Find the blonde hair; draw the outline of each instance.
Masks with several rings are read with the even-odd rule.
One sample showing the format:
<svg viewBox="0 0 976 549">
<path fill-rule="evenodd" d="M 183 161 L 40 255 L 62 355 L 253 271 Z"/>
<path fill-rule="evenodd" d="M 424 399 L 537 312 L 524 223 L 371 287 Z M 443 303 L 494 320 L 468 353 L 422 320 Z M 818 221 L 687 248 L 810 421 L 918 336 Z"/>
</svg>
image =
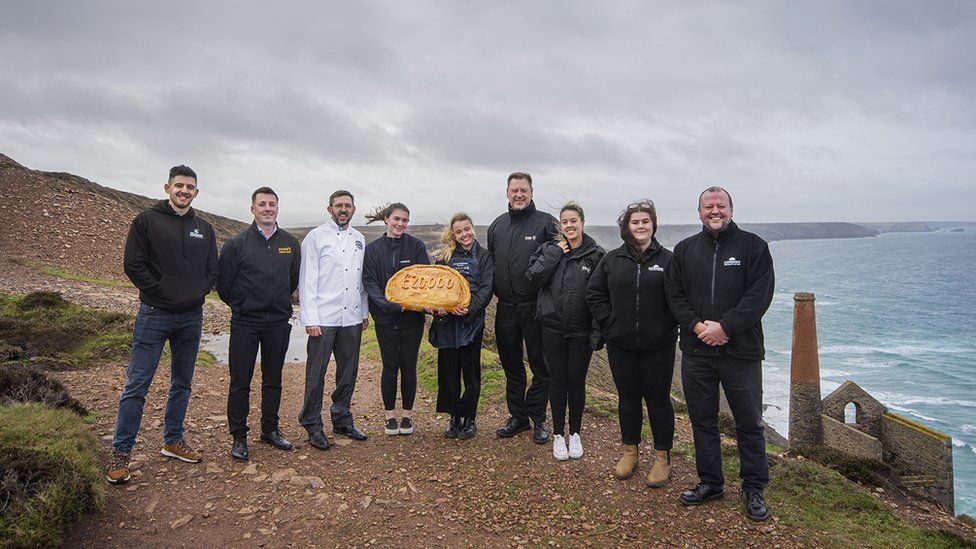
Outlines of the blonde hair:
<svg viewBox="0 0 976 549">
<path fill-rule="evenodd" d="M 440 240 L 443 246 L 434 253 L 435 260 L 441 261 L 446 263 L 450 258 L 452 253 L 458 244 L 453 233 L 453 225 L 458 222 L 463 221 L 467 221 L 473 225 L 471 217 L 465 212 L 458 212 L 451 217 L 450 221 L 442 232 Z"/>
</svg>

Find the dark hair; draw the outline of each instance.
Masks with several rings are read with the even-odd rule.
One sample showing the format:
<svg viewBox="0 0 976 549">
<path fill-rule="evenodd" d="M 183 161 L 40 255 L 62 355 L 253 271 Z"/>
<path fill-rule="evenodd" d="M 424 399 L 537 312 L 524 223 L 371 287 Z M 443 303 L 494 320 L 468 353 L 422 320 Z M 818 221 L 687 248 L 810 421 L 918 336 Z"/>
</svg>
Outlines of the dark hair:
<svg viewBox="0 0 976 549">
<path fill-rule="evenodd" d="M 698 208 L 701 209 L 701 201 L 704 194 L 712 192 L 722 192 L 726 194 L 729 200 L 729 208 L 733 208 L 732 198 L 729 192 L 725 188 L 717 186 L 713 186 L 706 189 L 699 195 L 698 204 Z"/>
<path fill-rule="evenodd" d="M 331 207 L 335 199 L 339 197 L 346 196 L 350 197 L 354 203 L 354 197 L 350 191 L 344 190 L 337 190 L 330 195 L 329 200 L 329 206 Z"/>
<path fill-rule="evenodd" d="M 620 235 L 622 239 L 627 245 L 629 251 L 634 258 L 640 259 L 642 252 L 633 236 L 629 230 L 629 224 L 630 220 L 634 214 L 642 212 L 648 213 L 652 222 L 653 227 L 652 232 L 652 240 L 658 228 L 658 223 L 655 205 L 650 199 L 642 199 L 629 205 L 619 217 L 617 222 L 620 230 Z"/>
<path fill-rule="evenodd" d="M 192 169 L 187 166 L 183 165 L 173 166 L 169 171 L 169 175 L 168 182 L 172 182 L 175 177 L 180 176 L 190 177 L 197 181 L 197 175 Z"/>
<path fill-rule="evenodd" d="M 530 188 L 532 188 L 532 178 L 530 174 L 522 172 L 514 172 L 508 176 L 506 188 L 510 185 L 511 181 L 516 179 L 525 180 L 528 182 Z"/>
<path fill-rule="evenodd" d="M 575 201 L 570 201 L 562 207 L 559 212 L 560 216 L 564 211 L 573 211 L 579 215 L 581 221 L 585 221 L 585 216 L 582 207 Z"/>
<path fill-rule="evenodd" d="M 269 187 L 265 186 L 266 187 L 261 187 L 257 189 L 252 193 L 251 198 L 253 204 L 258 194 L 269 194 L 274 196 L 277 202 L 279 200 L 278 196 L 274 190 Z"/>
<path fill-rule="evenodd" d="M 403 203 L 395 202 L 384 206 L 379 206 L 366 215 L 367 225 L 376 221 L 385 221 L 394 211 L 399 210 L 405 211 L 409 215 L 410 211 Z"/>
</svg>

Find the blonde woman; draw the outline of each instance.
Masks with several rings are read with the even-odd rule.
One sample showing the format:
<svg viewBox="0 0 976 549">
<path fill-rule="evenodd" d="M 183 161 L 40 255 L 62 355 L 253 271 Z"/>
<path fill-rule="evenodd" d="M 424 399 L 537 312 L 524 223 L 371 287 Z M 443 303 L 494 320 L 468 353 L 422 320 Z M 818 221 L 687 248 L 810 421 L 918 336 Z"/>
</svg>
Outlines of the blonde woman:
<svg viewBox="0 0 976 549">
<path fill-rule="evenodd" d="M 446 438 L 466 440 L 474 437 L 476 432 L 475 422 L 480 395 L 481 375 L 480 355 L 485 323 L 485 309 L 491 299 L 493 264 L 491 256 L 476 240 L 473 222 L 465 212 L 459 212 L 452 217 L 441 238 L 443 247 L 434 254 L 435 264 L 448 265 L 465 277 L 471 288 L 471 300 L 468 307 L 450 311 L 426 309 L 434 317 L 429 334 L 430 343 L 438 349 L 438 386 L 437 411 L 451 415 L 445 434 Z M 463 395 L 461 391 L 462 378 L 464 386 Z"/>
</svg>

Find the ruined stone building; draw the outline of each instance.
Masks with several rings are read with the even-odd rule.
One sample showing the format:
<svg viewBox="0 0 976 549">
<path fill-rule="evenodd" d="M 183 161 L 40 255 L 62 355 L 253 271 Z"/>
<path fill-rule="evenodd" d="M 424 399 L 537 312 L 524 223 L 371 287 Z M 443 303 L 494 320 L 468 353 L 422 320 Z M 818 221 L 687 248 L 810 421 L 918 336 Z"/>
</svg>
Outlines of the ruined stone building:
<svg viewBox="0 0 976 549">
<path fill-rule="evenodd" d="M 799 451 L 826 447 L 852 457 L 879 461 L 889 466 L 896 483 L 917 494 L 933 500 L 952 513 L 954 505 L 952 446 L 951 437 L 891 411 L 855 383 L 848 380 L 826 397 L 821 399 L 819 363 L 814 303 L 815 298 L 813 293 L 796 293 L 794 297 L 794 315 L 789 422 L 789 449 Z M 854 422 L 846 422 L 845 411 L 852 403 L 854 408 Z"/>
</svg>

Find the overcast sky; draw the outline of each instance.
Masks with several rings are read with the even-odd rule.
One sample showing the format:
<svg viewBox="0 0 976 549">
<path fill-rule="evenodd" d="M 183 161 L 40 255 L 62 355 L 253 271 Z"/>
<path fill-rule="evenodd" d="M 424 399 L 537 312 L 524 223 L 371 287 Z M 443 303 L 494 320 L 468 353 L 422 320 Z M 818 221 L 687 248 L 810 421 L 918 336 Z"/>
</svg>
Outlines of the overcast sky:
<svg viewBox="0 0 976 549">
<path fill-rule="evenodd" d="M 537 206 L 554 211 L 569 198 L 582 203 L 592 224 L 610 224 L 627 202 L 645 196 L 657 202 L 661 223 L 696 223 L 695 200 L 702 187 L 717 184 L 731 189 L 738 221 L 976 220 L 971 200 L 976 188 L 976 2 L 863 1 L 761 2 L 498 2 L 109 2 L 0 0 L 0 151 L 33 169 L 71 172 L 112 187 L 158 197 L 169 166 L 185 162 L 198 172 L 201 191 L 195 207 L 247 220 L 250 191 L 270 184 L 280 194 L 283 226 L 322 222 L 328 194 L 341 187 L 356 193 L 359 223 L 368 208 L 394 200 L 408 204 L 415 222 L 443 221 L 462 209 L 484 224 L 505 210 L 505 179 L 514 170 L 533 173 Z"/>
</svg>

